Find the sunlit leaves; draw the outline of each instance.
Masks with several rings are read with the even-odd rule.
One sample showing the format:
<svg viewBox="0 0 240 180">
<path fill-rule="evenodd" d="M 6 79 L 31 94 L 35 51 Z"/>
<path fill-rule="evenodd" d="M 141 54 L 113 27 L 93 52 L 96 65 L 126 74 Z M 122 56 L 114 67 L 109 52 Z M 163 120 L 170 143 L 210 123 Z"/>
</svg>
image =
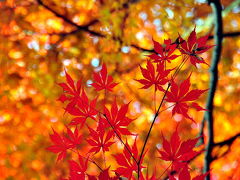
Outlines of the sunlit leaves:
<svg viewBox="0 0 240 180">
<path fill-rule="evenodd" d="M 202 152 L 200 151 L 194 151 L 193 149 L 198 141 L 200 139 L 198 138 L 192 139 L 185 141 L 181 141 L 179 136 L 178 133 L 177 128 L 174 133 L 172 135 L 170 141 L 167 141 L 163 135 L 162 136 L 163 140 L 162 144 L 162 150 L 158 150 L 158 151 L 160 154 L 161 155 L 160 158 L 166 161 L 170 161 L 171 163 L 171 170 L 179 172 L 178 171 L 187 167 L 188 162 Z"/>
<path fill-rule="evenodd" d="M 67 83 L 59 83 L 63 90 L 63 94 L 59 97 L 59 100 L 62 102 L 69 101 L 68 105 L 66 106 L 66 110 L 73 108 L 77 103 L 78 99 L 80 98 L 80 94 L 82 89 L 81 84 L 81 80 L 77 80 L 79 81 L 75 85 L 73 80 L 69 74 L 65 71 L 66 75 L 66 79 Z"/>
<path fill-rule="evenodd" d="M 89 161 L 88 157 L 85 159 L 81 156 L 79 154 L 78 159 L 79 163 L 73 160 L 69 160 L 70 175 L 69 180 L 75 180 L 80 179 L 84 180 L 85 178 L 85 173 L 88 167 L 88 159 Z"/>
<path fill-rule="evenodd" d="M 89 127 L 88 127 L 90 134 L 89 139 L 87 139 L 87 141 L 91 147 L 92 148 L 88 151 L 91 152 L 98 153 L 101 149 L 103 152 L 108 151 L 109 151 L 109 147 L 115 142 L 111 141 L 112 135 L 112 133 L 111 132 L 105 133 L 105 129 L 101 128 L 100 128 L 97 130 L 96 131 Z"/>
<path fill-rule="evenodd" d="M 172 60 L 176 59 L 179 55 L 173 54 L 173 53 L 176 49 L 177 45 L 176 43 L 172 43 L 171 39 L 166 39 L 168 40 L 164 40 L 164 44 L 162 46 L 160 43 L 153 40 L 154 46 L 154 51 L 157 52 L 148 56 L 149 57 L 152 59 L 154 59 L 154 62 L 160 62 L 164 63 L 169 62 L 170 64 Z"/>
<path fill-rule="evenodd" d="M 51 146 L 46 149 L 54 153 L 59 153 L 58 156 L 57 160 L 61 160 L 65 158 L 66 156 L 67 149 L 68 149 L 72 146 L 69 144 L 69 140 L 64 136 L 59 135 L 58 133 L 53 130 L 53 133 L 55 134 L 50 135 L 50 137 L 52 141 L 55 144 Z"/>
<path fill-rule="evenodd" d="M 113 80 L 112 76 L 108 75 L 107 73 L 107 69 L 105 64 L 103 64 L 101 71 L 99 73 L 95 73 L 94 72 L 93 77 L 95 81 L 95 82 L 91 84 L 96 90 L 96 91 L 105 90 L 112 91 L 112 89 L 119 83 L 114 83 Z"/>
<path fill-rule="evenodd" d="M 155 88 L 155 91 L 159 90 L 160 91 L 164 91 L 163 87 L 168 81 L 168 75 L 171 71 L 171 69 L 165 70 L 163 62 L 157 64 L 157 67 L 155 71 L 154 65 L 150 62 L 152 61 L 147 61 L 147 64 L 146 69 L 140 66 L 141 72 L 144 78 L 145 79 L 136 80 L 140 83 L 144 85 L 142 88 L 143 89 L 147 89 L 152 86 L 156 87 Z"/>
<path fill-rule="evenodd" d="M 53 154 L 45 151 L 45 147 L 49 146 L 48 129 L 52 125 L 57 133 L 62 132 L 65 125 L 71 123 L 74 118 L 79 118 L 75 122 L 79 128 L 82 124 L 90 124 L 98 120 L 97 116 L 87 112 L 96 96 L 90 93 L 91 88 L 84 88 L 88 98 L 88 106 L 84 110 L 77 105 L 75 107 L 82 112 L 77 115 L 69 115 L 67 111 L 64 113 L 55 100 L 60 92 L 55 83 L 62 82 L 64 60 L 68 59 L 69 63 L 67 67 L 72 77 L 78 78 L 84 75 L 83 84 L 90 79 L 94 81 L 92 71 L 97 72 L 100 68 L 93 68 L 90 64 L 92 57 L 99 57 L 100 63 L 107 62 L 111 68 L 111 75 L 118 78 L 115 82 L 121 82 L 120 88 L 112 88 L 115 94 L 107 94 L 106 107 L 111 109 L 111 102 L 115 95 L 120 105 L 132 100 L 139 104 L 136 108 L 135 104 L 129 104 L 128 115 L 132 114 L 135 107 L 143 120 L 138 120 L 127 128 L 144 134 L 152 115 L 151 108 L 148 108 L 152 102 L 148 91 L 143 90 L 136 93 L 143 84 L 128 80 L 135 78 L 144 79 L 139 69 L 137 70 L 139 64 L 144 68 L 143 63 L 145 59 L 146 52 L 140 52 L 130 44 L 152 50 L 152 36 L 164 48 L 164 40 L 171 38 L 173 44 L 178 35 L 177 31 L 184 38 L 188 36 L 196 23 L 197 38 L 214 32 L 210 28 L 213 21 L 211 14 L 211 7 L 202 1 L 166 1 L 137 1 L 128 5 L 121 1 L 73 1 L 61 2 L 57 0 L 51 1 L 42 0 L 48 6 L 79 25 L 85 25 L 96 20 L 89 29 L 106 34 L 108 38 L 99 38 L 84 31 L 76 29 L 61 18 L 55 15 L 35 1 L 21 0 L 0 1 L 0 6 L 2 14 L 0 25 L 1 52 L 0 91 L 1 106 L 0 119 L 1 146 L 0 150 L 2 159 L 8 159 L 0 164 L 3 173 L 0 173 L 0 179 L 16 177 L 23 179 L 39 178 L 56 179 L 57 174 L 66 174 L 66 168 L 62 162 L 54 169 Z M 238 92 L 239 62 L 238 51 L 239 47 L 239 38 L 224 38 L 222 57 L 219 69 L 221 80 L 218 85 L 218 91 L 214 101 L 216 106 L 215 123 L 215 142 L 221 141 L 238 132 L 239 124 L 237 120 L 239 112 Z M 238 31 L 238 8 L 230 5 L 232 0 L 222 1 L 224 8 L 224 33 Z M 207 70 L 207 66 L 200 67 L 196 64 L 200 73 L 192 75 L 193 88 L 206 89 L 209 81 Z M 227 158 L 223 157 L 211 166 L 220 177 L 227 178 L 236 169 L 225 162 Z M 172 122 L 166 116 L 161 114 L 160 118 L 161 126 L 154 127 L 155 131 L 159 131 L 163 127 L 170 127 Z M 235 166 L 237 145 L 235 145 L 227 159 Z M 72 95 L 64 93 L 60 99 L 64 104 L 64 109 L 70 103 Z M 195 114 L 195 110 L 189 111 L 190 117 L 195 117 L 197 122 L 202 119 L 201 113 Z M 208 64 L 210 57 L 209 53 L 197 54 Z M 179 74 L 179 80 L 183 77 L 190 66 L 185 66 Z M 121 47 L 129 46 L 131 50 L 127 53 L 121 53 Z M 190 108 L 201 109 L 195 102 L 189 102 Z M 87 126 L 83 126 L 83 133 L 88 134 Z M 180 57 L 178 59 L 171 61 L 171 69 Z M 188 127 L 188 121 L 182 121 L 184 127 Z M 157 142 L 157 138 L 152 137 L 150 143 Z M 98 100 L 104 98 L 100 90 Z M 95 108 L 100 109 L 101 103 L 96 103 Z M 75 125 L 70 125 L 70 129 L 74 133 Z M 189 131 L 196 134 L 197 127 Z M 22 78 L 14 78 L 13 74 L 17 74 Z M 203 99 L 196 102 L 204 104 Z M 213 44 L 209 40 L 206 44 Z M 155 71 L 157 66 L 154 62 Z M 139 128 L 134 125 L 140 124 Z M 50 167 L 52 173 L 49 175 Z M 144 112 L 148 112 L 147 116 Z"/>
<path fill-rule="evenodd" d="M 132 158 L 130 153 L 131 152 L 132 154 L 133 152 L 133 157 L 137 160 L 139 157 L 136 141 L 135 139 L 134 144 L 133 144 L 131 148 L 127 142 L 126 145 L 122 154 L 118 154 L 114 155 L 115 158 L 120 167 L 114 171 L 126 178 L 131 179 L 132 177 L 133 172 L 137 172 L 138 169 L 137 164 Z M 143 168 L 142 164 L 142 160 L 140 163 L 140 168 Z M 130 151 L 130 152 L 127 149 L 127 147 Z"/>
<path fill-rule="evenodd" d="M 118 135 L 116 136 L 127 135 L 132 135 L 132 133 L 127 129 L 128 125 L 135 119 L 131 119 L 126 116 L 128 109 L 129 104 L 125 104 L 118 108 L 116 101 L 116 99 L 115 99 L 112 104 L 111 109 L 104 108 L 105 119 L 105 123 L 107 127 L 111 127 L 112 129 L 113 134 Z"/>
<path fill-rule="evenodd" d="M 188 110 L 191 105 L 197 110 L 199 111 L 201 110 L 205 110 L 196 103 L 195 102 L 191 104 L 189 102 L 197 100 L 203 93 L 207 91 L 208 90 L 200 90 L 196 89 L 189 91 L 190 85 L 190 80 L 191 74 L 187 79 L 182 82 L 179 86 L 173 80 L 171 83 L 171 87 L 169 92 L 167 93 L 166 97 L 166 101 L 172 103 L 174 103 L 174 106 L 172 111 L 172 115 L 174 115 L 176 113 L 181 114 L 185 117 L 192 120 L 194 122 L 193 118 L 188 115 Z"/>
<path fill-rule="evenodd" d="M 205 52 L 212 47 L 214 46 L 210 45 L 206 45 L 207 41 L 209 36 L 208 35 L 198 38 L 197 39 L 196 34 L 195 29 L 194 29 L 189 36 L 187 41 L 183 40 L 180 36 L 180 40 L 181 44 L 180 45 L 181 47 L 179 48 L 182 53 L 188 55 L 190 59 L 190 61 L 195 67 L 197 63 L 198 64 L 203 63 L 208 65 L 204 60 L 203 58 L 199 56 L 201 54 Z"/>
</svg>

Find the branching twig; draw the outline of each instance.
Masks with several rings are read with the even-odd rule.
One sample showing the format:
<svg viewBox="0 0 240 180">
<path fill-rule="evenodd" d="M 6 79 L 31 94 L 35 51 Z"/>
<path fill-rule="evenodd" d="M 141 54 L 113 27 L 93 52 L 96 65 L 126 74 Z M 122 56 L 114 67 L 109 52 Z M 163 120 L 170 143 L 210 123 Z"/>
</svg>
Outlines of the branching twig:
<svg viewBox="0 0 240 180">
<path fill-rule="evenodd" d="M 99 32 L 94 31 L 90 29 L 90 25 L 91 26 L 99 22 L 99 20 L 98 19 L 94 19 L 87 24 L 85 25 L 79 25 L 75 23 L 65 16 L 59 13 L 52 8 L 48 6 L 41 0 L 37 0 L 38 3 L 45 8 L 51 12 L 58 17 L 62 19 L 67 23 L 75 27 L 75 28 L 73 31 L 64 33 L 59 33 L 58 35 L 65 37 L 65 36 L 75 34 L 81 31 L 84 31 L 90 34 L 91 35 L 103 38 L 107 37 L 106 36 L 106 35 Z M 152 49 L 147 49 L 139 46 L 135 44 L 130 44 L 130 46 L 140 51 L 153 52 L 155 51 Z M 129 5 L 135 3 L 139 1 L 137 0 L 129 0 L 128 2 L 123 4 L 121 8 L 117 9 L 118 10 L 125 9 L 129 8 Z M 239 36 L 240 34 L 240 32 L 232 32 L 228 33 L 222 34 L 222 37 L 232 37 Z M 213 37 L 213 36 L 209 36 L 209 40 L 214 38 Z M 115 40 L 120 40 L 118 39 L 113 37 L 112 39 Z M 114 9 L 110 11 L 112 12 L 116 11 L 116 9 Z"/>
<path fill-rule="evenodd" d="M 219 146 L 217 147 L 227 146 L 227 150 L 223 153 L 219 155 L 215 155 L 213 156 L 213 160 L 219 159 L 220 158 L 224 156 L 230 152 L 231 150 L 231 146 L 238 137 L 240 137 L 240 133 L 237 134 L 233 136 L 232 137 L 220 142 L 214 144 L 214 147 Z"/>
<path fill-rule="evenodd" d="M 67 23 L 75 27 L 76 28 L 78 28 L 73 31 L 75 33 L 79 31 L 83 31 L 87 32 L 92 35 L 100 37 L 105 37 L 105 35 L 101 34 L 101 33 L 90 30 L 89 27 L 95 23 L 97 22 L 94 20 L 89 23 L 85 25 L 79 25 L 75 23 L 69 19 L 65 16 L 59 13 L 52 8 L 48 6 L 44 3 L 43 2 L 42 0 L 37 0 L 38 3 L 45 8 L 51 12 L 56 16 L 62 19 Z"/>
<path fill-rule="evenodd" d="M 106 114 L 103 114 L 103 115 L 111 127 L 118 138 L 124 146 L 128 152 L 135 162 L 137 165 L 138 163 L 137 159 L 133 156 L 133 155 L 128 147 L 123 141 L 122 139 L 117 132 L 107 117 Z"/>
<path fill-rule="evenodd" d="M 171 85 L 170 83 L 169 83 L 166 90 L 165 91 L 162 99 L 158 107 L 157 112 L 156 112 L 153 120 L 147 135 L 144 142 L 143 148 L 142 148 L 140 156 L 138 162 L 138 179 L 140 176 L 140 166 L 144 151 L 148 140 L 154 124 L 159 114 L 160 110 L 160 108 L 161 108 L 167 93 Z"/>
<path fill-rule="evenodd" d="M 222 146 L 227 145 L 231 146 L 234 141 L 239 137 L 240 137 L 240 133 L 237 134 L 233 136 L 232 137 L 220 142 L 214 144 L 214 146 Z"/>
</svg>

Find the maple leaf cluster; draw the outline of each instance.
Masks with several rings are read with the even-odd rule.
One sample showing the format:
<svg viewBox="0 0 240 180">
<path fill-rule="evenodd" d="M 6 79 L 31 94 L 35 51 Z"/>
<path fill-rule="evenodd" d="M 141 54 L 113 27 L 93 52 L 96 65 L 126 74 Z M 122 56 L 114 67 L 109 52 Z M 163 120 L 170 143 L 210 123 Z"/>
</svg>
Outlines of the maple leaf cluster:
<svg viewBox="0 0 240 180">
<path fill-rule="evenodd" d="M 166 101 L 173 104 L 172 115 L 176 114 L 176 113 L 180 114 L 194 122 L 193 118 L 188 115 L 188 111 L 189 107 L 193 107 L 198 111 L 206 110 L 193 101 L 197 100 L 206 90 L 197 90 L 199 89 L 189 90 L 191 85 L 190 81 L 191 75 L 184 81 L 178 86 L 175 80 L 175 78 L 181 67 L 185 64 L 188 59 L 190 59 L 190 63 L 196 67 L 196 64 L 201 64 L 199 63 L 207 64 L 199 55 L 205 52 L 213 46 L 205 45 L 209 36 L 205 36 L 197 39 L 195 29 L 194 29 L 189 36 L 187 41 L 183 39 L 180 34 L 176 41 L 172 43 L 170 39 L 164 41 L 163 45 L 153 40 L 155 53 L 147 56 L 151 59 L 147 61 L 146 69 L 140 66 L 142 75 L 145 79 L 136 80 L 143 85 L 142 89 L 147 89 L 154 85 L 155 92 L 160 91 L 164 92 L 168 91 L 166 94 Z M 179 50 L 184 58 L 178 67 L 170 69 L 171 68 L 167 68 L 167 63 L 172 63 L 170 62 L 181 56 L 173 53 Z M 156 68 L 154 67 L 154 63 L 156 64 Z M 173 74 L 170 73 L 175 70 Z M 170 91 L 167 89 L 170 88 Z M 168 86 L 165 85 L 168 84 Z"/>
<path fill-rule="evenodd" d="M 151 175 L 143 173 L 144 165 L 144 158 L 148 152 L 145 149 L 152 127 L 151 127 L 145 140 L 144 146 L 140 150 L 137 146 L 139 140 L 137 133 L 131 132 L 129 126 L 135 120 L 128 116 L 129 103 L 118 106 L 116 97 L 110 105 L 105 102 L 106 92 L 111 93 L 118 83 L 114 82 L 113 77 L 108 73 L 106 64 L 103 63 L 101 71 L 93 73 L 93 82 L 91 85 L 97 93 L 104 93 L 104 104 L 97 97 L 91 100 L 88 97 L 80 79 L 75 83 L 69 74 L 65 70 L 66 78 L 66 83 L 59 83 L 63 90 L 58 100 L 65 104 L 65 112 L 71 115 L 72 119 L 66 127 L 66 132 L 61 134 L 57 133 L 54 129 L 50 137 L 53 144 L 46 149 L 52 152 L 58 154 L 57 161 L 59 161 L 67 158 L 67 154 L 73 153 L 77 154 L 77 158 L 69 160 L 69 175 L 68 180 L 82 180 L 86 179 L 93 180 L 112 180 L 124 178 L 131 179 L 152 180 L 160 179 L 156 170 Z M 147 61 L 146 68 L 139 66 L 144 79 L 136 80 L 143 85 L 142 89 L 147 89 L 154 85 L 154 93 L 159 92 L 164 94 L 162 102 L 167 103 L 172 103 L 172 115 L 177 113 L 195 122 L 193 118 L 189 116 L 188 110 L 191 106 L 198 111 L 205 110 L 195 102 L 206 90 L 202 90 L 196 89 L 190 90 L 191 85 L 190 80 L 191 74 L 179 85 L 177 85 L 175 78 L 180 69 L 189 58 L 194 67 L 199 63 L 208 64 L 198 55 L 213 47 L 206 45 L 207 36 L 197 39 L 195 28 L 186 42 L 180 35 L 174 43 L 169 39 L 162 44 L 153 40 L 155 53 L 148 56 L 151 59 Z M 197 151 L 194 149 L 199 138 L 191 139 L 181 142 L 177 127 L 168 142 L 162 134 L 162 149 L 156 149 L 160 155 L 161 160 L 171 163 L 165 171 L 170 180 L 191 180 L 190 171 L 189 162 L 204 150 Z M 106 165 L 105 153 L 110 151 L 112 147 L 116 148 L 120 144 L 123 146 L 122 153 L 116 153 L 112 152 L 112 156 L 116 159 L 117 168 L 113 169 Z M 168 64 L 180 56 L 175 54 L 178 49 L 184 57 L 182 62 L 178 67 L 172 68 L 168 68 Z M 103 160 L 105 163 L 105 168 L 98 165 L 94 158 L 100 151 L 103 155 Z M 100 172 L 96 176 L 89 171 L 89 163 L 96 165 Z M 193 177 L 193 180 L 203 180 L 208 173 Z M 130 146 L 127 140 L 130 136 L 135 139 L 133 144 Z M 156 118 L 159 114 L 162 104 L 161 102 L 155 116 L 152 126 Z M 88 152 L 81 152 L 81 146 L 88 146 Z M 87 130 L 87 134 L 82 133 L 84 128 Z"/>
</svg>

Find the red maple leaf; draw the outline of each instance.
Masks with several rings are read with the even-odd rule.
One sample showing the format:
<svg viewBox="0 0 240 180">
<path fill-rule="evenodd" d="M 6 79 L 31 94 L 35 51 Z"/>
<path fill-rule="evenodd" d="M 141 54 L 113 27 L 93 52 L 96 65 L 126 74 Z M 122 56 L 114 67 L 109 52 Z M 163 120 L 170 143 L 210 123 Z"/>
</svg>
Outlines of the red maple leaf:
<svg viewBox="0 0 240 180">
<path fill-rule="evenodd" d="M 178 180 L 192 180 L 190 179 L 195 180 L 204 180 L 205 178 L 209 173 L 210 172 L 208 172 L 204 174 L 199 175 L 193 178 L 191 178 L 190 173 L 187 166 L 184 166 L 180 172 L 178 178 Z M 169 174 L 169 180 L 177 180 L 173 175 Z"/>
<path fill-rule="evenodd" d="M 77 147 L 82 141 L 82 137 L 81 133 L 80 135 L 77 127 L 76 125 L 74 132 L 72 132 L 72 130 L 67 127 L 66 126 L 67 130 L 67 133 L 69 141 L 70 146 L 72 145 L 73 147 Z"/>
<path fill-rule="evenodd" d="M 111 177 L 110 178 L 109 171 L 109 166 L 106 170 L 105 168 L 103 171 L 102 170 L 98 177 L 94 176 L 88 175 L 89 180 L 117 180 L 121 178 L 117 176 Z"/>
<path fill-rule="evenodd" d="M 147 61 L 147 64 L 146 69 L 140 66 L 142 74 L 145 79 L 135 80 L 137 81 L 144 85 L 142 88 L 142 89 L 146 89 L 152 86 L 153 84 L 155 87 L 155 91 L 159 90 L 160 91 L 164 91 L 163 87 L 162 86 L 166 84 L 169 80 L 167 78 L 168 74 L 170 73 L 172 69 L 165 70 L 164 65 L 163 63 L 158 63 L 157 66 L 156 73 L 155 70 L 154 65 L 150 62 L 152 61 Z"/>
<path fill-rule="evenodd" d="M 173 108 L 172 111 L 172 115 L 174 115 L 176 113 L 181 114 L 185 117 L 190 119 L 194 122 L 195 122 L 188 114 L 188 110 L 190 106 L 194 107 L 195 109 L 199 111 L 202 110 L 207 110 L 200 107 L 197 103 L 193 103 L 189 104 L 189 101 L 193 101 L 198 99 L 202 93 L 203 95 L 203 93 L 208 90 L 200 90 L 196 89 L 189 91 L 190 85 L 191 85 L 190 80 L 191 74 L 187 79 L 182 82 L 179 87 L 174 81 L 171 82 L 171 86 L 170 91 L 167 92 L 166 97 L 166 101 L 171 103 L 175 103 Z"/>
<path fill-rule="evenodd" d="M 71 121 L 70 125 L 76 125 L 81 124 L 81 128 L 85 123 L 87 118 L 91 118 L 91 119 L 95 120 L 95 114 L 96 116 L 98 112 L 95 108 L 97 100 L 97 98 L 96 98 L 90 102 L 89 101 L 88 97 L 87 97 L 85 92 L 83 88 L 81 95 L 78 99 L 77 104 L 77 106 L 73 107 L 66 108 L 66 111 L 72 115 L 78 117 L 76 117 Z"/>
<path fill-rule="evenodd" d="M 171 39 L 166 39 L 168 40 L 164 40 L 164 44 L 162 45 L 159 43 L 153 40 L 154 46 L 154 50 L 156 53 L 149 55 L 147 56 L 150 57 L 152 59 L 154 59 L 154 62 L 163 62 L 168 61 L 170 64 L 172 59 L 173 60 L 175 59 L 180 55 L 172 55 L 175 50 L 176 50 L 177 44 L 171 42 Z"/>
<path fill-rule="evenodd" d="M 114 177 L 110 177 L 109 174 L 109 168 L 108 168 L 104 170 L 99 174 L 98 179 L 101 180 L 117 180 L 120 178 L 116 176 Z"/>
<path fill-rule="evenodd" d="M 112 76 L 108 75 L 107 73 L 107 69 L 105 63 L 102 66 L 102 68 L 100 72 L 96 73 L 94 71 L 93 76 L 93 78 L 95 82 L 91 84 L 95 89 L 97 91 L 103 90 L 104 89 L 109 91 L 113 91 L 111 90 L 119 83 L 114 83 L 113 80 Z"/>
<path fill-rule="evenodd" d="M 55 144 L 51 146 L 46 149 L 54 153 L 58 154 L 57 162 L 58 161 L 63 159 L 67 156 L 66 155 L 68 149 L 73 147 L 73 146 L 69 140 L 69 139 L 64 136 L 60 136 L 53 128 L 53 133 L 54 134 L 50 135 L 51 141 Z"/>
<path fill-rule="evenodd" d="M 109 151 L 109 147 L 115 142 L 109 140 L 112 138 L 112 133 L 110 132 L 107 133 L 105 137 L 105 130 L 103 128 L 99 128 L 96 131 L 89 127 L 88 128 L 90 133 L 90 137 L 92 138 L 87 139 L 87 142 L 93 147 L 88 151 L 91 152 L 98 153 L 101 149 L 104 153 L 105 151 Z"/>
<path fill-rule="evenodd" d="M 208 65 L 203 59 L 203 58 L 198 55 L 201 54 L 205 52 L 212 47 L 214 46 L 212 45 L 206 45 L 206 43 L 208 39 L 209 36 L 204 36 L 197 39 L 196 35 L 195 28 L 194 29 L 190 34 L 187 41 L 184 40 L 179 36 L 180 41 L 182 41 L 181 45 L 179 49 L 183 54 L 187 54 L 190 58 L 190 62 L 196 67 L 196 64 L 201 63 L 207 64 Z"/>
<path fill-rule="evenodd" d="M 79 163 L 75 162 L 77 161 L 71 160 L 69 161 L 70 173 L 70 175 L 69 180 L 84 180 L 85 178 L 85 173 L 88 167 L 88 159 L 87 157 L 85 161 L 82 156 L 79 155 L 78 160 L 79 158 Z"/>
<path fill-rule="evenodd" d="M 75 87 L 75 85 L 74 82 L 70 75 L 65 71 L 66 77 L 66 79 L 67 83 L 59 83 L 59 84 L 63 89 L 64 93 L 60 96 L 58 100 L 59 100 L 64 103 L 66 101 L 70 101 L 67 106 L 66 109 L 68 109 L 75 106 L 76 105 L 81 92 L 81 80 L 78 80 Z"/>
<path fill-rule="evenodd" d="M 136 142 L 136 138 L 135 141 L 132 147 L 131 148 L 127 142 L 126 141 L 126 145 L 124 148 L 123 153 L 119 154 L 113 155 L 115 158 L 117 162 L 120 167 L 115 170 L 115 172 L 121 176 L 125 177 L 129 179 L 132 179 L 132 173 L 138 171 L 138 167 L 137 162 L 134 161 L 133 156 L 137 161 L 139 158 L 138 151 Z M 144 158 L 145 152 L 140 163 L 140 176 L 143 177 L 141 170 L 144 167 L 141 165 Z M 130 153 L 131 151 L 132 155 Z M 128 148 L 128 150 L 126 149 Z M 127 145 L 127 148 L 126 147 Z"/>
<path fill-rule="evenodd" d="M 172 171 L 178 171 L 186 166 L 189 161 L 202 152 L 203 151 L 194 151 L 193 149 L 198 141 L 200 137 L 193 139 L 192 139 L 185 141 L 182 142 L 179 137 L 177 129 L 177 127 L 175 131 L 171 137 L 170 141 L 167 141 L 163 135 L 162 136 L 163 140 L 162 145 L 162 150 L 157 149 L 161 156 L 160 158 L 163 160 L 167 161 L 171 161 L 171 165 Z"/>
<path fill-rule="evenodd" d="M 108 110 L 105 106 L 104 108 L 104 112 L 105 120 L 104 125 L 105 123 L 106 127 L 111 127 L 111 131 L 109 131 L 113 133 L 117 133 L 118 136 L 121 137 L 121 135 L 132 135 L 132 134 L 127 128 L 127 126 L 135 119 L 131 119 L 127 117 L 126 118 L 126 114 L 128 110 L 128 105 L 130 104 L 126 104 L 122 105 L 118 110 L 117 102 L 116 104 L 116 98 L 112 104 L 111 109 L 112 110 Z"/>
</svg>

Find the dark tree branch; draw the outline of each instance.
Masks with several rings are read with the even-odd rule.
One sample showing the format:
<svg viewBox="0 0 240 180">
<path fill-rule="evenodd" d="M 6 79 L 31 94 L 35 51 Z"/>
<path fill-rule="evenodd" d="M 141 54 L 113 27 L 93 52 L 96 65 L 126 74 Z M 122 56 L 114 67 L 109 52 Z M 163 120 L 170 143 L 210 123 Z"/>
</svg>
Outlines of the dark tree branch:
<svg viewBox="0 0 240 180">
<path fill-rule="evenodd" d="M 218 82 L 218 64 L 220 60 L 222 47 L 223 32 L 222 21 L 222 8 L 220 0 L 209 0 L 208 3 L 211 4 L 213 10 L 213 14 L 215 19 L 214 36 L 215 45 L 216 45 L 213 52 L 212 60 L 210 70 L 210 85 L 209 92 L 207 100 L 206 109 L 208 109 L 209 110 L 205 112 L 204 116 L 205 122 L 206 120 L 208 130 L 208 134 L 207 139 L 208 137 L 208 142 L 205 155 L 204 172 L 205 173 L 209 171 L 210 169 L 211 162 L 213 161 L 212 152 L 212 151 L 214 147 L 214 121 L 213 114 L 214 106 L 213 102 Z M 210 180 L 210 174 L 208 174 L 206 178 L 206 180 Z"/>
<path fill-rule="evenodd" d="M 240 137 L 240 133 L 237 134 L 230 138 L 220 142 L 214 144 L 214 146 L 222 146 L 226 145 L 231 146 L 235 140 L 239 137 Z"/>
<path fill-rule="evenodd" d="M 45 8 L 51 12 L 56 16 L 60 18 L 66 22 L 67 23 L 75 27 L 75 28 L 73 31 L 64 33 L 59 33 L 58 35 L 62 36 L 62 38 L 64 38 L 68 35 L 72 35 L 77 33 L 81 31 L 84 31 L 94 36 L 101 37 L 103 38 L 107 36 L 98 32 L 94 31 L 90 29 L 90 25 L 91 26 L 99 22 L 99 20 L 98 19 L 94 19 L 87 24 L 85 25 L 79 25 L 75 23 L 65 16 L 59 13 L 55 10 L 52 8 L 48 6 L 41 0 L 37 0 L 38 3 Z M 112 13 L 117 10 L 128 9 L 131 3 L 132 4 L 136 3 L 140 0 L 129 0 L 129 1 L 125 3 L 118 9 L 112 9 L 110 12 Z M 148 49 L 140 47 L 139 46 L 135 44 L 131 44 L 130 46 L 140 51 L 153 52 L 155 51 L 152 49 Z M 239 36 L 240 34 L 240 32 L 233 32 L 229 33 L 226 33 L 221 36 L 223 37 L 232 37 Z M 209 35 L 209 40 L 214 38 L 213 37 L 212 34 L 210 37 Z M 114 38 L 114 37 L 111 39 L 115 40 L 119 40 L 118 38 Z"/>
<path fill-rule="evenodd" d="M 77 29 L 72 32 L 83 31 L 88 32 L 89 34 L 100 37 L 105 37 L 105 35 L 101 34 L 101 33 L 90 30 L 89 27 L 97 22 L 99 20 L 94 20 L 89 23 L 85 25 L 79 25 L 75 23 L 69 19 L 65 16 L 59 13 L 52 8 L 48 6 L 44 3 L 43 2 L 42 0 L 37 0 L 38 3 L 45 8 L 51 12 L 56 16 L 62 19 L 67 23 L 73 26 Z"/>
<path fill-rule="evenodd" d="M 240 36 L 240 32 L 226 32 L 228 33 L 223 33 L 222 36 L 224 38 L 235 37 Z M 213 34 L 212 36 L 211 34 L 208 39 L 209 40 L 214 38 Z"/>
<path fill-rule="evenodd" d="M 238 137 L 240 137 L 240 133 L 237 134 L 233 136 L 232 137 L 220 142 L 214 144 L 214 147 L 218 146 L 219 147 L 227 146 L 227 150 L 223 153 L 222 153 L 219 155 L 215 155 L 213 156 L 213 160 L 215 160 L 220 158 L 224 156 L 230 152 L 231 150 L 231 146 Z"/>
<path fill-rule="evenodd" d="M 139 45 L 131 44 L 131 48 L 132 47 L 140 51 L 152 52 L 156 52 L 152 49 L 148 49 L 137 46 Z"/>
<path fill-rule="evenodd" d="M 56 11 L 50 7 L 45 4 L 42 0 L 37 0 L 38 3 L 45 8 L 51 12 L 56 16 L 62 19 L 67 23 L 75 27 L 75 30 L 74 30 L 70 32 L 64 33 L 62 33 L 58 34 L 64 38 L 65 36 L 75 34 L 81 31 L 84 31 L 94 36 L 100 37 L 103 38 L 107 36 L 98 32 L 94 31 L 89 29 L 89 27 L 100 21 L 96 19 L 94 20 L 85 25 L 79 25 L 75 23 L 69 19 L 65 16 L 61 14 L 60 14 Z M 141 51 L 154 52 L 154 50 L 150 50 L 148 49 L 142 48 L 134 44 L 131 44 L 130 46 L 136 49 Z M 132 4 L 138 2 L 138 0 L 131 0 L 127 3 L 123 4 L 122 8 L 128 8 L 130 4 Z M 111 39 L 115 40 L 119 40 L 118 38 L 114 37 Z M 110 12 L 114 12 L 116 10 L 113 10 Z"/>
<path fill-rule="evenodd" d="M 60 14 L 56 11 L 45 4 L 44 4 L 42 0 L 37 0 L 38 4 L 42 6 L 51 12 L 56 16 L 62 19 L 69 24 L 74 25 L 72 26 L 78 27 L 78 25 L 73 22 L 63 15 Z"/>
</svg>

